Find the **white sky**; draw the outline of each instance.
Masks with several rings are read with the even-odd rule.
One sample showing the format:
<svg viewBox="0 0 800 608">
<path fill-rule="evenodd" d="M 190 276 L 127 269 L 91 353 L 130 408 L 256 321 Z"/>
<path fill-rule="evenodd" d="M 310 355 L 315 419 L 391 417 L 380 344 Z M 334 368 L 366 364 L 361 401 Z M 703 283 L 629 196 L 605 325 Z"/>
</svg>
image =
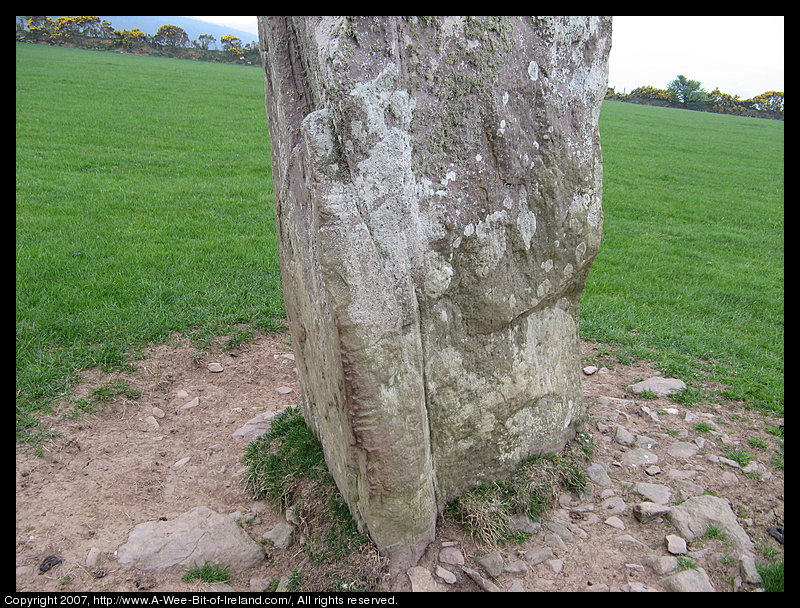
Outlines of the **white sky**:
<svg viewBox="0 0 800 608">
<path fill-rule="evenodd" d="M 609 85 L 620 92 L 646 85 L 663 88 L 679 74 L 700 82 L 708 92 L 718 87 L 721 91 L 746 99 L 769 90 L 784 91 L 784 16 L 614 16 L 613 39 L 610 63 Z M 195 18 L 257 34 L 256 17 L 203 16 Z"/>
<path fill-rule="evenodd" d="M 645 85 L 663 88 L 679 74 L 701 82 L 705 91 L 716 89 L 746 99 L 770 90 L 784 91 L 784 16 L 614 16 L 612 48 L 609 64 L 609 85 L 619 92 Z"/>
</svg>

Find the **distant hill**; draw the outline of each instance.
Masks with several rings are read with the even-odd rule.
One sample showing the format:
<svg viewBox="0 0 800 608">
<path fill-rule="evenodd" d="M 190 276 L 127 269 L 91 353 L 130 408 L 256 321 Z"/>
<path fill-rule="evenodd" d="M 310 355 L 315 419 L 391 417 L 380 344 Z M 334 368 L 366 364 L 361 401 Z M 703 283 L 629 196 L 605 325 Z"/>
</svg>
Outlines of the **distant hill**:
<svg viewBox="0 0 800 608">
<path fill-rule="evenodd" d="M 101 20 L 108 20 L 116 30 L 127 30 L 137 28 L 150 35 L 155 35 L 159 27 L 166 24 L 175 25 L 185 30 L 190 40 L 195 40 L 202 34 L 212 34 L 218 42 L 220 37 L 226 35 L 234 35 L 241 39 L 243 43 L 257 42 L 258 36 L 251 33 L 221 25 L 217 25 L 185 16 L 100 16 Z M 52 19 L 58 18 L 51 15 Z M 219 42 L 216 48 L 220 48 Z"/>
</svg>

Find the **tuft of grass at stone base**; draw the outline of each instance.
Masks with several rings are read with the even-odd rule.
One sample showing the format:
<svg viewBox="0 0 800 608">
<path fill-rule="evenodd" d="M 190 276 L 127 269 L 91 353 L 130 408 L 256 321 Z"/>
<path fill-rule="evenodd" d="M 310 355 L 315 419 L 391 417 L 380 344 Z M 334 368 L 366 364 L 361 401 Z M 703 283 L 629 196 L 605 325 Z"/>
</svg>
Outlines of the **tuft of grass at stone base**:
<svg viewBox="0 0 800 608">
<path fill-rule="evenodd" d="M 582 445 L 576 441 L 567 446 L 561 454 L 534 457 L 521 463 L 515 472 L 505 479 L 488 484 L 482 484 L 456 498 L 447 505 L 444 516 L 458 522 L 480 542 L 490 546 L 507 543 L 519 543 L 522 539 L 509 526 L 510 518 L 517 513 L 527 515 L 534 521 L 540 521 L 561 492 L 568 491 L 579 494 L 584 489 L 588 479 L 585 471 L 589 455 Z"/>
<path fill-rule="evenodd" d="M 291 573 L 296 590 L 305 589 L 317 591 L 372 591 L 377 586 L 386 564 L 369 538 L 360 533 L 326 466 L 322 446 L 306 424 L 298 408 L 288 408 L 273 419 L 270 431 L 247 446 L 243 460 L 248 469 L 245 479 L 245 487 L 256 500 L 266 498 L 285 511 L 291 507 L 301 523 L 306 540 L 304 549 L 309 559 L 303 570 Z"/>
</svg>

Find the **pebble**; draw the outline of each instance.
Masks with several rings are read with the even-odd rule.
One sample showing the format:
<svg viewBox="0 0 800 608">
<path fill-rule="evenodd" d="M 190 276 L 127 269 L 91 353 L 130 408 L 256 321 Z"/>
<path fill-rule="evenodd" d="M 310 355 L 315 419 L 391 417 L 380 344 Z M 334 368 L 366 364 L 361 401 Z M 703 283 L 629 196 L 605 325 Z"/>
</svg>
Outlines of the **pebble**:
<svg viewBox="0 0 800 608">
<path fill-rule="evenodd" d="M 457 582 L 457 578 L 455 574 L 448 570 L 438 565 L 437 564 L 435 572 L 437 576 L 449 584 L 454 584 Z"/>
<path fill-rule="evenodd" d="M 686 540 L 679 536 L 670 534 L 671 535 L 666 535 L 665 540 L 668 552 L 674 555 L 684 555 L 687 551 L 687 547 Z"/>
<path fill-rule="evenodd" d="M 454 565 L 458 565 L 460 566 L 465 564 L 465 560 L 461 551 L 455 547 L 443 547 L 439 552 L 439 561 L 446 564 Z"/>
<path fill-rule="evenodd" d="M 523 558 L 526 563 L 532 566 L 538 565 L 539 564 L 554 557 L 552 550 L 549 547 L 537 546 L 528 550 L 525 554 Z"/>
<path fill-rule="evenodd" d="M 600 509 L 612 515 L 618 515 L 624 513 L 627 507 L 627 505 L 621 497 L 612 497 L 603 501 L 600 506 Z"/>
<path fill-rule="evenodd" d="M 659 517 L 666 515 L 671 510 L 668 506 L 645 501 L 634 506 L 632 510 L 635 518 L 642 523 L 647 523 Z"/>
<path fill-rule="evenodd" d="M 668 448 L 667 453 L 671 456 L 682 459 L 689 459 L 695 456 L 700 448 L 695 443 L 685 442 L 675 442 Z"/>
<path fill-rule="evenodd" d="M 496 551 L 494 551 L 478 559 L 477 562 L 492 578 L 495 578 L 502 574 L 504 567 L 504 561 L 501 555 Z"/>
<path fill-rule="evenodd" d="M 495 584 L 484 577 L 478 572 L 462 565 L 461 569 L 465 573 L 477 584 L 486 591 L 493 592 L 500 592 L 501 590 Z"/>
<path fill-rule="evenodd" d="M 652 465 L 658 463 L 658 456 L 652 452 L 643 448 L 635 448 L 622 455 L 622 462 L 626 465 L 631 467 L 646 466 Z"/>
<path fill-rule="evenodd" d="M 277 549 L 286 549 L 293 543 L 295 528 L 291 524 L 280 522 L 268 532 L 263 535 L 264 539 L 271 542 Z"/>
<path fill-rule="evenodd" d="M 433 578 L 430 572 L 425 567 L 418 566 L 407 569 L 407 574 L 411 583 L 412 592 L 431 592 L 444 591 L 444 588 L 439 585 Z"/>
<path fill-rule="evenodd" d="M 224 368 L 220 363 L 216 362 L 212 362 L 208 364 L 207 368 L 210 372 L 215 373 L 219 373 L 224 371 Z"/>
<path fill-rule="evenodd" d="M 662 505 L 668 504 L 672 496 L 670 488 L 664 485 L 639 482 L 639 483 L 634 484 L 632 490 L 643 497 L 647 501 Z"/>
<path fill-rule="evenodd" d="M 191 409 L 199 405 L 199 397 L 196 397 L 183 404 L 180 409 L 184 411 Z"/>
<path fill-rule="evenodd" d="M 590 480 L 602 487 L 608 487 L 612 485 L 612 482 L 605 467 L 602 463 L 598 463 L 594 462 L 587 469 L 587 474 Z"/>
<path fill-rule="evenodd" d="M 173 468 L 177 469 L 182 467 L 186 464 L 191 460 L 192 456 L 188 456 L 179 460 L 173 464 Z"/>
<path fill-rule="evenodd" d="M 63 562 L 62 558 L 55 555 L 47 555 L 43 560 L 39 566 L 39 571 L 43 573 L 48 571 L 55 566 Z"/>
<path fill-rule="evenodd" d="M 93 546 L 89 551 L 85 559 L 85 565 L 90 568 L 95 568 L 99 565 L 103 555 L 101 550 Z"/>
</svg>

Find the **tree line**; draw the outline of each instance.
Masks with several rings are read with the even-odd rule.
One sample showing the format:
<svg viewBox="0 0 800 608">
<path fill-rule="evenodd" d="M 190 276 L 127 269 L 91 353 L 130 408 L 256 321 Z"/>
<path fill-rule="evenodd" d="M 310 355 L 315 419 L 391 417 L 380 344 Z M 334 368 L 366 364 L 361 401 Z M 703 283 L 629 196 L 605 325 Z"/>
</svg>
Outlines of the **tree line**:
<svg viewBox="0 0 800 608">
<path fill-rule="evenodd" d="M 253 63 L 261 62 L 256 42 L 245 43 L 234 35 L 222 35 L 218 41 L 212 34 L 202 34 L 192 41 L 183 28 L 170 24 L 160 26 L 155 35 L 149 35 L 137 28 L 118 30 L 108 21 L 96 16 L 62 16 L 54 20 L 46 16 L 25 16 L 17 18 L 17 40 L 54 44 L 62 44 L 89 48 L 181 56 L 196 59 L 206 59 Z M 737 95 L 731 95 L 716 89 L 710 92 L 704 90 L 700 82 L 679 74 L 664 90 L 649 85 L 637 87 L 628 94 L 618 93 L 609 86 L 605 99 L 629 102 L 783 120 L 784 116 L 784 91 L 768 91 L 749 99 L 742 99 Z M 218 42 L 222 51 L 213 50 Z"/>
<path fill-rule="evenodd" d="M 767 91 L 749 99 L 742 99 L 738 96 L 725 93 L 716 88 L 710 92 L 703 89 L 702 84 L 683 75 L 679 75 L 668 84 L 666 89 L 661 89 L 651 86 L 643 86 L 635 88 L 628 94 L 618 93 L 610 86 L 607 91 L 606 99 L 652 105 L 665 106 L 720 113 L 784 120 L 784 91 Z"/>
<path fill-rule="evenodd" d="M 211 34 L 202 34 L 192 41 L 183 28 L 170 24 L 160 26 L 155 35 L 149 35 L 138 28 L 117 30 L 109 21 L 96 16 L 61 16 L 54 20 L 47 16 L 19 16 L 16 23 L 16 38 L 20 41 L 77 46 L 96 49 L 183 56 L 195 59 L 210 59 L 249 62 L 259 61 L 257 43 L 245 43 L 235 35 L 222 35 L 218 40 Z M 222 50 L 214 49 L 218 42 Z"/>
</svg>

